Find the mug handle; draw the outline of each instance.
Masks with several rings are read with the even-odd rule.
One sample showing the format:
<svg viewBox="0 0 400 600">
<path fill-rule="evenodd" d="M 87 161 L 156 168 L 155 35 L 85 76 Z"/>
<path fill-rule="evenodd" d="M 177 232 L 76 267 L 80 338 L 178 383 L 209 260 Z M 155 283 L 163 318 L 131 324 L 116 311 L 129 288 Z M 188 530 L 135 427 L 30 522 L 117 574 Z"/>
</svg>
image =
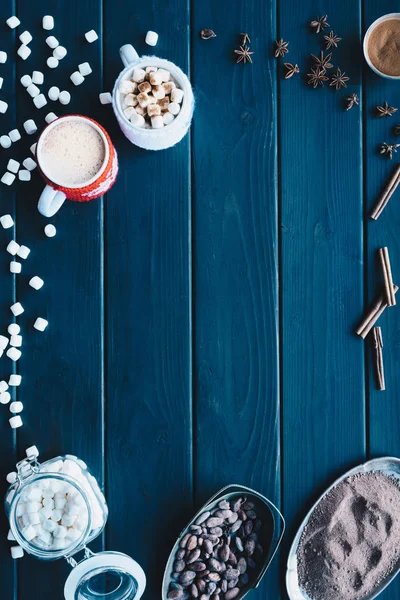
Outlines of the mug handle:
<svg viewBox="0 0 400 600">
<path fill-rule="evenodd" d="M 50 185 L 46 185 L 39 199 L 38 205 L 38 209 L 40 213 L 46 217 L 50 217 L 54 216 L 59 209 L 60 209 L 66 198 L 66 195 L 62 191 L 54 190 Z"/>
<path fill-rule="evenodd" d="M 120 48 L 119 53 L 120 51 L 120 56 L 123 63 L 124 67 L 126 67 L 139 58 L 138 54 L 131 44 L 126 44 Z"/>
</svg>

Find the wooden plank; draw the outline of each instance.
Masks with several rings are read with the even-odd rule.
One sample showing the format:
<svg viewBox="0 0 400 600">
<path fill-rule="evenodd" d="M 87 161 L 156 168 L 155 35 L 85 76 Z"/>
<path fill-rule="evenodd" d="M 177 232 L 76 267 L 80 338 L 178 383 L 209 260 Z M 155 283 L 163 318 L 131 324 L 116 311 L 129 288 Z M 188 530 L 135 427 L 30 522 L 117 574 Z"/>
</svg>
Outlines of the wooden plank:
<svg viewBox="0 0 400 600">
<path fill-rule="evenodd" d="M 103 482 L 103 367 L 102 344 L 103 329 L 102 288 L 102 200 L 80 205 L 68 201 L 51 221 L 58 228 L 57 237 L 50 239 L 45 237 L 43 229 L 48 220 L 38 215 L 36 203 L 44 183 L 35 172 L 32 185 L 17 183 L 17 240 L 33 249 L 29 258 L 24 262 L 22 275 L 18 277 L 17 296 L 26 309 L 21 321 L 24 339 L 23 355 L 17 366 L 24 379 L 19 394 L 24 404 L 24 425 L 19 434 L 19 456 L 23 457 L 25 448 L 33 443 L 37 444 L 44 459 L 64 453 L 76 454 L 85 460 L 97 478 Z M 19 128 L 27 118 L 34 118 L 39 128 L 43 128 L 45 115 L 52 110 L 58 115 L 76 112 L 96 117 L 101 76 L 101 41 L 91 44 L 86 43 L 83 33 L 93 28 L 101 34 L 101 3 L 97 0 L 70 0 L 68 7 L 57 2 L 19 0 L 20 31 L 27 29 L 33 34 L 32 53 L 27 61 L 17 60 L 18 78 L 36 68 L 45 73 L 44 91 L 55 85 L 71 92 L 72 102 L 67 106 L 52 102 L 38 111 L 17 81 L 18 108 L 17 113 Z M 19 600 L 32 598 L 32 589 L 39 591 L 42 598 L 61 597 L 65 578 L 70 570 L 64 560 L 49 564 L 28 558 L 21 561 L 19 583 Z M 52 71 L 45 64 L 51 52 L 45 42 L 48 33 L 41 28 L 43 14 L 53 14 L 56 28 L 51 32 L 69 52 L 58 68 Z M 68 77 L 81 62 L 88 60 L 94 71 L 80 87 L 75 88 Z M 27 157 L 35 136 L 25 136 L 15 147 L 19 161 Z M 49 320 L 49 328 L 42 334 L 32 328 L 36 316 L 43 316 Z M 40 275 L 46 282 L 38 293 L 28 286 L 29 277 Z M 100 539 L 93 549 L 102 548 Z"/>
<path fill-rule="evenodd" d="M 278 249 L 277 222 L 276 103 L 276 64 L 270 56 L 270 40 L 275 37 L 275 2 L 256 0 L 233 12 L 227 3 L 217 4 L 208 0 L 194 5 L 193 24 L 193 70 L 197 101 L 193 134 L 195 222 L 195 374 L 196 439 L 195 444 L 196 501 L 198 505 L 226 483 L 244 483 L 260 491 L 279 505 L 280 497 L 278 347 L 278 290 L 277 271 Z M 239 47 L 241 32 L 249 32 L 254 64 L 236 64 L 234 49 Z M 278 564 L 276 560 L 257 594 L 276 598 Z M 213 29 L 218 36 L 208 41 L 199 39 L 199 31 L 205 27 Z"/>
<path fill-rule="evenodd" d="M 288 80 L 280 79 L 280 144 L 282 261 L 281 268 L 283 343 L 283 480 L 284 512 L 289 524 L 286 546 L 290 543 L 297 527 L 312 502 L 337 475 L 365 458 L 365 400 L 363 344 L 353 333 L 353 328 L 363 309 L 363 256 L 361 114 L 359 106 L 346 113 L 343 103 L 345 96 L 353 92 L 360 96 L 360 63 L 350 59 L 360 42 L 360 11 L 358 3 L 330 0 L 317 7 L 311 0 L 295 5 L 289 0 L 282 0 L 280 7 L 280 36 L 291 43 L 285 60 L 299 64 L 301 76 Z M 326 13 L 331 27 L 342 39 L 331 60 L 351 77 L 347 89 L 336 92 L 332 87 L 314 90 L 306 83 L 311 63 L 309 53 L 318 54 L 323 39 L 308 28 L 308 22 Z"/>
<path fill-rule="evenodd" d="M 400 322 L 398 318 L 398 306 L 387 310 L 379 321 L 384 341 L 384 360 L 387 391 L 381 392 L 376 390 L 372 363 L 370 343 L 367 342 L 369 374 L 369 450 L 371 457 L 386 455 L 400 456 L 400 447 L 398 433 L 400 415 L 398 399 L 400 349 L 397 341 L 400 334 Z M 366 179 L 366 210 L 371 208 L 398 160 L 396 154 L 393 161 L 386 159 L 378 154 L 378 146 L 383 142 L 391 143 L 400 141 L 392 134 L 392 126 L 399 122 L 398 112 L 391 118 L 376 118 L 376 107 L 385 101 L 400 109 L 397 82 L 387 80 L 376 75 L 365 64 L 365 157 Z M 367 220 L 368 297 L 370 301 L 382 282 L 379 264 L 376 257 L 378 247 L 388 246 L 391 260 L 394 280 L 400 280 L 399 235 L 399 192 L 397 191 L 380 217 L 377 221 Z M 392 0 L 370 0 L 364 3 L 364 29 L 366 30 L 373 21 L 384 14 L 398 12 L 398 4 Z M 400 596 L 400 581 L 398 577 L 382 596 L 382 600 L 398 600 Z"/>
<path fill-rule="evenodd" d="M 116 184 L 108 195 L 106 206 L 106 248 L 107 366 L 107 493 L 111 517 L 107 530 L 107 547 L 131 554 L 141 563 L 147 574 L 147 597 L 159 597 L 163 570 L 171 547 L 192 510 L 191 403 L 190 230 L 190 166 L 188 137 L 173 149 L 157 152 L 144 151 L 134 147 L 125 139 L 115 123 L 112 133 L 119 150 L 120 174 Z M 106 3 L 104 16 L 106 87 L 109 91 L 121 68 L 118 50 L 124 43 L 133 43 L 140 54 L 155 54 L 174 61 L 187 72 L 189 19 L 188 4 L 182 0 L 163 5 L 161 19 L 158 5 L 146 3 L 130 7 L 119 1 Z M 148 29 L 159 32 L 159 42 L 154 51 L 143 43 Z"/>
</svg>

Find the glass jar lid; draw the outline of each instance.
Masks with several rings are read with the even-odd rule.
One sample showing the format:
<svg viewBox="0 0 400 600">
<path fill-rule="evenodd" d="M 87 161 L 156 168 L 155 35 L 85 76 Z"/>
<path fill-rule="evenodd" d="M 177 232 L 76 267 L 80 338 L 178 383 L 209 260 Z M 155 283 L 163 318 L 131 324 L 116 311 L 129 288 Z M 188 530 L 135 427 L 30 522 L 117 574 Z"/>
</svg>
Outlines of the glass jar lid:
<svg viewBox="0 0 400 600">
<path fill-rule="evenodd" d="M 95 555 L 91 555 L 75 565 L 65 583 L 64 592 L 65 600 L 139 600 L 144 592 L 146 585 L 145 573 L 138 563 L 128 556 L 117 552 L 102 552 Z"/>
</svg>

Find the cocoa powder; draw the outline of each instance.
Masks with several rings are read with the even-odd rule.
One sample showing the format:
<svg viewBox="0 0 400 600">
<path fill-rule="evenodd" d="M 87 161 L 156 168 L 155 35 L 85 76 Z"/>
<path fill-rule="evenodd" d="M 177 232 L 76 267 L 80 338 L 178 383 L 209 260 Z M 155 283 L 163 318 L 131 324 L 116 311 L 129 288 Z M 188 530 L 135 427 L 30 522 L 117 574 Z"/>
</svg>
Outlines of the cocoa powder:
<svg viewBox="0 0 400 600">
<path fill-rule="evenodd" d="M 392 76 L 400 76 L 400 19 L 391 19 L 382 22 L 373 29 L 368 39 L 367 48 L 368 55 L 372 63 L 377 70 L 384 74 Z"/>
</svg>

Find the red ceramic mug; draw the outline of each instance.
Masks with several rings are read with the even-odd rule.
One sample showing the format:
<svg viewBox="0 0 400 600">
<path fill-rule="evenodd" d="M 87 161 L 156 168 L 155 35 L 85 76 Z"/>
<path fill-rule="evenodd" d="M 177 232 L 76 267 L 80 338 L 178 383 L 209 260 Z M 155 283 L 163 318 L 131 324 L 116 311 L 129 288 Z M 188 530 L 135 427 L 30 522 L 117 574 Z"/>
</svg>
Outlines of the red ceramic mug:
<svg viewBox="0 0 400 600">
<path fill-rule="evenodd" d="M 46 217 L 51 217 L 59 210 L 66 199 L 78 202 L 86 202 L 101 196 L 109 190 L 115 181 L 118 171 L 117 153 L 106 130 L 94 120 L 82 115 L 66 115 L 51 122 L 42 132 L 38 140 L 36 148 L 36 160 L 40 171 L 47 184 L 40 197 L 38 204 L 38 211 Z M 81 122 L 93 129 L 96 133 L 96 145 L 100 147 L 98 143 L 100 139 L 102 161 L 94 175 L 78 183 L 72 183 L 63 172 L 63 165 L 68 158 L 59 161 L 58 167 L 55 171 L 53 162 L 53 169 L 46 157 L 46 142 L 49 143 L 49 137 L 52 133 L 52 143 L 57 142 L 57 134 L 63 130 L 56 130 L 60 125 L 64 124 L 63 132 L 74 127 L 75 133 Z M 86 149 L 88 158 L 90 156 L 90 136 L 89 145 Z M 77 157 L 71 156 L 71 165 Z"/>
</svg>

